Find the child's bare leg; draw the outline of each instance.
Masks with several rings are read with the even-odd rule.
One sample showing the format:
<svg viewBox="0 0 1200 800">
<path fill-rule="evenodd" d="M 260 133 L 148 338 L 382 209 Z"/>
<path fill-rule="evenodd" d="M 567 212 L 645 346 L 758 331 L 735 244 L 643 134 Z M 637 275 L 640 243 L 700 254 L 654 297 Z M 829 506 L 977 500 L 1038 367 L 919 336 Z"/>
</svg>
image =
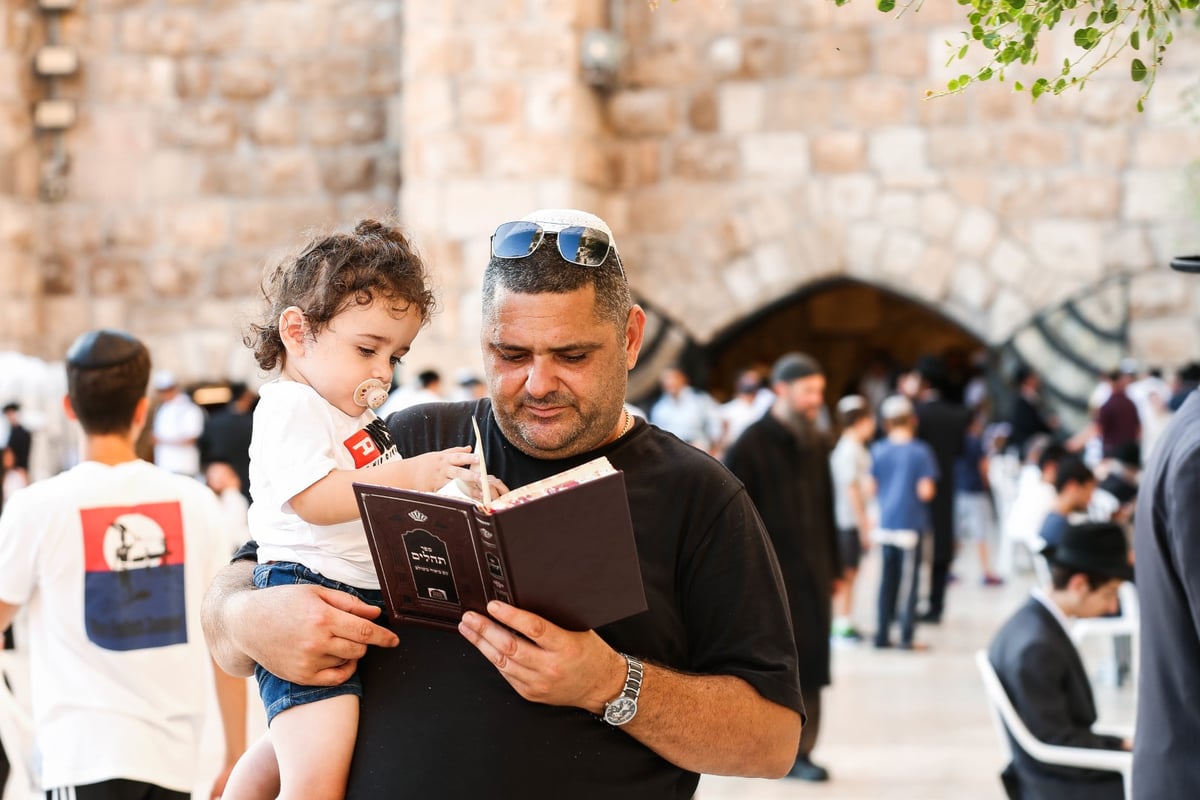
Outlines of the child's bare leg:
<svg viewBox="0 0 1200 800">
<path fill-rule="evenodd" d="M 280 783 L 279 768 L 268 734 L 258 739 L 238 760 L 228 779 L 222 796 L 223 800 L 273 800 L 279 793 Z"/>
<path fill-rule="evenodd" d="M 341 695 L 293 707 L 277 715 L 272 721 L 269 734 L 279 766 L 280 782 L 279 800 L 341 800 L 344 796 L 356 738 L 359 712 L 359 698 L 353 695 Z"/>
</svg>

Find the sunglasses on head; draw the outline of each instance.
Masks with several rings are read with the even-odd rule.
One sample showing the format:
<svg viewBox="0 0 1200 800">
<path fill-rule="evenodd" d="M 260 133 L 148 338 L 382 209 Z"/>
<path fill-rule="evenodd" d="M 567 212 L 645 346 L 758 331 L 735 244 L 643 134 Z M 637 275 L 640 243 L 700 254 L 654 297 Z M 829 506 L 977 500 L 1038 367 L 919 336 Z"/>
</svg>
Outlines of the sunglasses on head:
<svg viewBox="0 0 1200 800">
<path fill-rule="evenodd" d="M 514 221 L 499 225 L 491 239 L 491 252 L 495 258 L 518 259 L 530 256 L 543 242 L 547 233 L 556 235 L 557 248 L 561 257 L 568 262 L 583 266 L 595 267 L 603 264 L 612 249 L 612 239 L 606 231 L 584 226 L 569 226 L 557 231 L 548 231 L 535 221 Z M 623 273 L 618 256 L 617 262 Z"/>
</svg>

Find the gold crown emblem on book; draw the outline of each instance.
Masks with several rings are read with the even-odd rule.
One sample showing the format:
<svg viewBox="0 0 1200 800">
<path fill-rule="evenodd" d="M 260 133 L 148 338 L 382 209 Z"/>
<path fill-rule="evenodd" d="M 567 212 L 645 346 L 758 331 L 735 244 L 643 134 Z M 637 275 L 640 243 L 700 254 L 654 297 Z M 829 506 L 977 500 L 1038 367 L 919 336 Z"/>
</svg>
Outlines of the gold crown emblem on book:
<svg viewBox="0 0 1200 800">
<path fill-rule="evenodd" d="M 419 510 L 413 510 L 407 515 L 411 518 L 417 522 L 423 522 L 427 521 L 428 517 Z"/>
</svg>

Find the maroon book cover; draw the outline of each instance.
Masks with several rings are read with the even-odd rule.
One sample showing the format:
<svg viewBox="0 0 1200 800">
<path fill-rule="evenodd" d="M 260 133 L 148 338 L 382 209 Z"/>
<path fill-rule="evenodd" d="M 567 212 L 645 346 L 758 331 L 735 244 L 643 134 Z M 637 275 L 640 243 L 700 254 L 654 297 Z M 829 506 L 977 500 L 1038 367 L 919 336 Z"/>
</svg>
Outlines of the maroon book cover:
<svg viewBox="0 0 1200 800">
<path fill-rule="evenodd" d="M 537 614 L 570 631 L 593 629 L 647 609 L 622 472 L 615 472 L 583 482 L 570 481 L 505 507 L 486 510 L 471 500 L 389 487 L 355 483 L 357 500 L 392 625 L 411 623 L 454 629 L 467 609 L 486 614 L 486 603 L 495 598 Z"/>
</svg>

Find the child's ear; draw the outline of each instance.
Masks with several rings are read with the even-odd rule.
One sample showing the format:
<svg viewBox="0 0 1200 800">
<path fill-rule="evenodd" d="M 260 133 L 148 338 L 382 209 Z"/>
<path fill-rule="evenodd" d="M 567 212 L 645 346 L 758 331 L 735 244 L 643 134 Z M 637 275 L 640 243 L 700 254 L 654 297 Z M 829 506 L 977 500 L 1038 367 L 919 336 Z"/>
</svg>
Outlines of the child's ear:
<svg viewBox="0 0 1200 800">
<path fill-rule="evenodd" d="M 290 306 L 281 313 L 278 326 L 280 337 L 285 348 L 289 354 L 295 354 L 302 353 L 305 348 L 305 340 L 308 329 L 304 314 L 297 306 Z"/>
</svg>

